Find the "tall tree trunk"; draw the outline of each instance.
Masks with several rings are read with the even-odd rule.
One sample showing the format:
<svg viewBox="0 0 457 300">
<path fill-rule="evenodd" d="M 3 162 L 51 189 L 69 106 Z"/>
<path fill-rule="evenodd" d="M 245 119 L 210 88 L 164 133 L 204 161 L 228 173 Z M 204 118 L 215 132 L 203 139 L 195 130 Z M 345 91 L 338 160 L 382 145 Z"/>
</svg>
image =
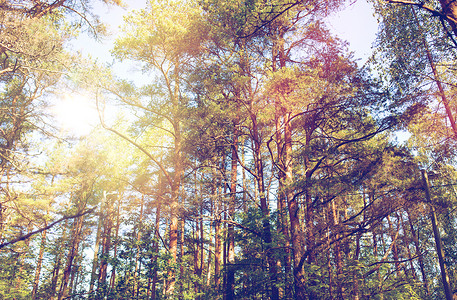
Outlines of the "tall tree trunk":
<svg viewBox="0 0 457 300">
<path fill-rule="evenodd" d="M 118 196 L 118 202 L 116 206 L 117 207 L 116 214 L 116 219 L 115 234 L 114 238 L 115 240 L 113 252 L 113 259 L 116 260 L 117 258 L 118 247 L 119 241 L 120 218 L 120 211 L 122 195 L 120 193 Z M 115 287 L 116 281 L 116 265 L 114 264 L 113 263 L 111 272 L 110 281 L 109 291 L 113 291 Z"/>
<path fill-rule="evenodd" d="M 137 297 L 138 283 L 139 264 L 139 260 L 141 252 L 140 243 L 142 237 L 143 221 L 144 199 L 144 194 L 142 194 L 140 206 L 140 212 L 137 229 L 136 236 L 135 234 L 136 238 L 137 244 L 136 242 L 135 260 L 134 265 L 135 267 L 133 277 L 134 283 L 133 294 L 133 298 Z"/>
<path fill-rule="evenodd" d="M 52 273 L 51 280 L 50 291 L 51 289 L 50 296 L 50 300 L 54 300 L 57 292 L 57 284 L 61 266 L 62 261 L 63 251 L 58 251 L 55 258 L 55 261 Z M 64 244 L 64 242 L 67 238 L 67 233 L 66 228 L 68 228 L 68 220 L 66 220 L 63 227 L 62 242 L 59 242 L 59 248 L 63 248 Z"/>
<path fill-rule="evenodd" d="M 284 240 L 283 245 L 285 255 L 282 260 L 278 259 L 277 265 L 279 270 L 284 263 L 284 272 L 285 274 L 284 279 L 285 292 L 293 290 L 288 276 L 291 270 L 290 250 L 289 252 L 290 244 L 290 240 L 287 223 L 286 200 L 286 193 L 285 174 L 286 166 L 284 160 L 284 142 L 282 133 L 284 132 L 283 127 L 284 118 L 283 113 L 283 109 L 278 98 L 275 105 L 275 135 L 277 147 L 276 148 L 277 152 L 278 178 L 278 197 L 277 201 L 278 221 L 278 228 Z M 283 295 L 284 291 L 279 291 L 281 297 Z M 276 57 L 274 53 L 272 57 Z"/>
<path fill-rule="evenodd" d="M 395 264 L 396 272 L 395 272 L 397 277 L 401 276 L 400 275 L 399 271 L 399 260 L 397 248 L 397 244 L 395 243 L 392 248 L 393 259 Z M 395 231 L 391 220 L 390 215 L 387 215 L 387 219 L 389 228 L 389 236 L 390 234 L 392 241 L 395 235 Z"/>
<path fill-rule="evenodd" d="M 179 218 L 178 214 L 179 208 L 179 195 L 181 184 L 181 180 L 183 169 L 181 148 L 182 146 L 180 122 L 180 117 L 176 116 L 173 120 L 177 121 L 173 123 L 174 141 L 174 147 L 173 160 L 174 168 L 173 181 L 171 187 L 170 219 L 169 236 L 169 249 L 171 257 L 170 262 L 171 266 L 168 273 L 168 279 L 166 289 L 166 296 L 171 297 L 175 293 L 176 273 L 177 256 L 178 252 L 178 234 Z M 180 91 L 175 90 L 175 95 L 173 95 L 173 99 L 175 107 L 179 107 L 179 97 L 178 92 Z M 174 75 L 176 76 L 175 89 L 179 88 L 179 82 L 178 78 L 179 70 L 175 70 L 178 74 Z"/>
<path fill-rule="evenodd" d="M 293 269 L 294 281 L 295 299 L 307 299 L 307 294 L 305 288 L 305 274 L 303 268 L 303 264 L 301 263 L 304 252 L 303 234 L 301 228 L 299 213 L 299 206 L 297 197 L 295 197 L 292 186 L 293 182 L 292 165 L 292 136 L 290 120 L 289 121 L 290 114 L 285 114 L 284 135 L 285 163 L 286 169 L 285 179 L 286 187 L 286 194 L 290 226 L 290 236 L 293 253 Z M 307 215 L 307 232 L 312 230 L 311 226 L 309 212 Z M 306 195 L 307 212 L 311 210 L 309 197 Z M 308 174 L 306 178 L 308 181 Z"/>
<path fill-rule="evenodd" d="M 254 145 L 254 151 L 253 155 L 254 159 L 255 173 L 257 184 L 259 191 L 259 197 L 263 220 L 263 228 L 262 237 L 265 244 L 265 251 L 268 265 L 269 279 L 269 287 L 271 299 L 279 299 L 279 295 L 277 275 L 277 266 L 272 247 L 271 248 L 272 238 L 271 233 L 270 214 L 264 179 L 264 170 L 261 149 L 260 130 L 258 127 L 257 115 L 251 114 L 252 128 L 252 137 Z"/>
<path fill-rule="evenodd" d="M 235 214 L 236 192 L 237 181 L 238 153 L 238 122 L 236 119 L 233 124 L 233 136 L 231 152 L 231 165 L 230 188 L 230 196 L 229 200 L 228 209 L 229 218 L 232 220 Z M 226 297 L 227 300 L 233 300 L 235 296 L 234 294 L 235 284 L 235 268 L 234 270 L 235 252 L 234 227 L 232 223 L 229 223 L 227 227 L 227 247 L 228 245 L 227 254 L 227 274 Z"/>
<path fill-rule="evenodd" d="M 423 259 L 423 251 L 421 251 L 421 248 L 419 242 L 419 233 L 416 233 L 411 216 L 411 215 L 408 209 L 407 212 L 408 216 L 408 220 L 415 247 L 415 251 L 418 256 L 419 265 L 422 277 L 423 284 L 426 292 L 426 296 L 430 296 L 430 292 L 426 273 L 425 266 Z"/>
<path fill-rule="evenodd" d="M 358 276 L 357 267 L 355 267 L 352 273 L 353 283 L 353 288 L 352 292 L 353 298 L 355 300 L 359 300 L 359 292 L 360 294 L 359 285 L 359 280 Z M 356 246 L 354 254 L 354 263 L 358 263 L 360 252 L 360 242 L 362 235 L 359 231 L 356 235 Z"/>
<path fill-rule="evenodd" d="M 98 217 L 98 222 L 96 236 L 92 266 L 89 289 L 89 295 L 93 294 L 94 285 L 96 278 L 96 274 L 98 267 L 98 254 L 100 245 L 101 233 L 102 225 L 104 216 L 105 202 L 105 197 L 103 197 L 100 206 Z"/>
<path fill-rule="evenodd" d="M 58 298 L 59 300 L 63 299 L 67 297 L 67 290 L 71 272 L 73 267 L 73 263 L 75 258 L 78 254 L 79 246 L 81 239 L 82 228 L 83 222 L 83 217 L 81 216 L 74 221 L 72 228 L 72 237 L 71 235 L 72 241 L 67 258 L 66 266 L 64 270 L 63 276 L 59 293 Z"/>
<path fill-rule="evenodd" d="M 155 237 L 153 247 L 153 253 L 154 253 L 151 259 L 153 259 L 155 263 L 156 262 L 158 255 L 159 247 L 158 242 L 160 225 L 161 209 L 162 199 L 162 195 L 159 195 L 157 202 L 155 225 Z M 153 264 L 152 282 L 151 286 L 150 295 L 150 300 L 155 300 L 156 298 L 156 291 L 158 279 L 158 274 L 157 270 L 158 266 L 159 265 Z M 159 183 L 161 182 L 161 178 L 159 175 Z"/>
<path fill-rule="evenodd" d="M 35 275 L 31 297 L 32 299 L 36 299 L 36 294 L 38 290 L 40 276 L 41 272 L 41 268 L 43 259 L 44 252 L 46 244 L 46 240 L 47 230 L 43 230 L 41 234 L 41 239 L 40 248 L 38 256 L 36 269 L 35 271 Z"/>
<path fill-rule="evenodd" d="M 334 244 L 334 257 L 336 268 L 336 279 L 337 299 L 344 299 L 344 289 L 342 284 L 343 278 L 342 279 L 343 271 L 341 249 L 340 241 L 339 214 L 336 209 L 335 200 L 331 201 L 332 211 L 332 223 L 335 232 L 334 234 L 336 242 Z"/>
<path fill-rule="evenodd" d="M 222 235 L 221 226 L 221 222 L 222 206 L 221 201 L 222 189 L 222 178 L 218 174 L 214 167 L 213 171 L 214 169 L 213 176 L 217 178 L 217 183 L 214 188 L 215 192 L 213 197 L 215 202 L 214 207 L 215 207 L 214 220 L 214 225 L 215 235 L 214 239 L 215 251 L 214 249 L 215 255 L 215 286 L 216 290 L 220 290 L 221 284 L 221 265 L 223 262 L 222 243 L 221 239 Z M 222 158 L 222 165 L 224 165 L 225 158 Z"/>
<path fill-rule="evenodd" d="M 80 254 L 78 252 L 74 260 L 74 267 L 72 268 L 69 282 L 68 286 L 69 286 L 68 290 L 68 294 L 70 295 L 74 293 L 77 287 L 75 284 L 77 282 L 77 278 L 81 268 Z M 83 249 L 82 248 L 80 252 L 82 252 L 85 250 Z"/>
<path fill-rule="evenodd" d="M 209 235 L 208 251 L 207 260 L 207 264 L 206 271 L 207 269 L 206 278 L 206 288 L 209 289 L 211 285 L 212 267 L 212 257 L 213 249 L 211 241 L 211 231 Z M 211 216 L 213 219 L 213 209 L 211 206 Z"/>
<path fill-rule="evenodd" d="M 447 300 L 452 300 L 453 298 L 448 276 L 444 260 L 444 253 L 437 223 L 435 208 L 431 200 L 430 190 L 430 186 L 426 170 L 422 170 L 422 176 L 423 184 L 425 189 L 427 202 L 429 203 L 430 207 L 430 214 L 434 236 L 439 265 L 440 267 L 441 275 L 444 288 L 445 295 Z"/>
<path fill-rule="evenodd" d="M 111 232 L 113 225 L 111 206 L 112 203 L 108 202 L 107 198 L 108 194 L 104 190 L 104 202 L 108 205 L 104 216 L 103 225 L 103 229 L 101 239 L 101 244 L 102 253 L 99 265 L 98 283 L 97 292 L 98 295 L 106 295 L 108 289 L 108 285 L 106 281 L 107 276 L 108 262 L 109 254 L 111 246 Z"/>
<path fill-rule="evenodd" d="M 203 272 L 204 266 L 204 238 L 205 240 L 204 232 L 203 213 L 203 202 L 202 205 L 200 207 L 200 217 L 201 215 L 200 224 L 200 266 L 198 276 L 201 276 Z M 203 195 L 200 196 L 203 197 Z"/>
<path fill-rule="evenodd" d="M 184 251 L 185 231 L 185 218 L 182 218 L 180 222 L 180 230 L 179 235 L 180 239 L 179 244 L 179 261 L 178 259 L 179 265 L 179 294 L 178 299 L 181 300 L 183 299 L 183 295 L 184 287 L 183 283 L 184 273 L 184 261 L 183 259 L 184 255 Z"/>
<path fill-rule="evenodd" d="M 285 249 L 284 263 L 285 281 L 285 291 L 292 291 L 291 282 L 287 276 L 291 271 L 290 241 L 289 229 L 286 221 L 287 217 L 286 213 L 287 197 L 291 195 L 290 186 L 288 189 L 287 184 L 291 182 L 291 178 L 292 174 L 291 169 L 287 169 L 291 167 L 291 140 L 290 123 L 288 119 L 287 109 L 285 108 L 281 98 L 278 95 L 275 100 L 275 118 L 277 151 L 278 177 L 278 199 L 279 225 L 279 230 L 285 239 L 284 249 Z M 274 40 L 272 51 L 272 68 L 273 72 L 286 67 L 285 42 L 284 38 L 286 27 L 281 24 L 276 28 L 278 34 Z"/>
</svg>

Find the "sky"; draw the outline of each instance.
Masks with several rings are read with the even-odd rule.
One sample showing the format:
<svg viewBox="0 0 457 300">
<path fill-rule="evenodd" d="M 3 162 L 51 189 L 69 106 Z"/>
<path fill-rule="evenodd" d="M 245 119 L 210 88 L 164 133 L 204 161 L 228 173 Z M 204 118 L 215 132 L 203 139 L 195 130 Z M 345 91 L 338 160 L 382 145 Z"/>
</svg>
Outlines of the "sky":
<svg viewBox="0 0 457 300">
<path fill-rule="evenodd" d="M 371 54 L 371 47 L 375 41 L 378 28 L 378 23 L 373 14 L 372 5 L 365 0 L 359 0 L 354 3 L 350 3 L 343 10 L 333 14 L 328 21 L 329 28 L 341 39 L 349 42 L 349 50 L 354 52 L 355 59 L 361 59 L 357 62 L 362 65 L 365 63 Z"/>
<path fill-rule="evenodd" d="M 356 58 L 360 59 L 364 63 L 371 53 L 371 47 L 376 35 L 378 25 L 376 19 L 373 15 L 371 5 L 365 0 L 349 0 L 344 9 L 335 13 L 328 18 L 327 23 L 331 31 L 335 33 L 340 38 L 349 42 L 349 49 L 354 52 Z M 102 42 L 93 40 L 91 37 L 83 36 L 72 44 L 73 49 L 97 59 L 101 62 L 113 62 L 110 54 L 116 34 L 119 33 L 119 26 L 122 24 L 123 16 L 133 9 L 140 9 L 146 6 L 146 0 L 133 0 L 128 2 L 128 8 L 110 7 L 100 2 L 94 2 L 94 9 L 101 17 L 102 21 L 108 24 L 111 37 L 105 38 Z"/>
<path fill-rule="evenodd" d="M 326 21 L 329 28 L 335 35 L 349 43 L 348 49 L 354 53 L 354 56 L 360 67 L 366 62 L 371 53 L 371 47 L 375 39 L 378 25 L 376 19 L 373 15 L 371 5 L 365 0 L 350 0 L 347 4 L 345 8 L 331 15 Z M 115 62 L 111 56 L 110 52 L 113 47 L 116 36 L 120 31 L 119 28 L 123 20 L 123 16 L 133 9 L 140 9 L 146 7 L 147 0 L 135 0 L 131 1 L 124 1 L 129 4 L 127 8 L 115 7 L 110 7 L 99 1 L 93 3 L 95 12 L 100 15 L 102 22 L 106 23 L 111 34 L 110 36 L 98 41 L 87 35 L 83 35 L 68 46 L 74 51 L 78 51 L 84 56 L 89 56 L 94 59 L 103 64 L 111 64 Z M 83 95 L 70 95 L 58 101 L 55 110 L 57 118 L 63 129 L 73 134 L 81 136 L 89 134 L 92 128 L 98 124 L 98 115 L 92 102 Z M 114 73 L 121 74 L 131 73 L 133 67 L 126 64 L 115 63 L 113 66 Z"/>
</svg>

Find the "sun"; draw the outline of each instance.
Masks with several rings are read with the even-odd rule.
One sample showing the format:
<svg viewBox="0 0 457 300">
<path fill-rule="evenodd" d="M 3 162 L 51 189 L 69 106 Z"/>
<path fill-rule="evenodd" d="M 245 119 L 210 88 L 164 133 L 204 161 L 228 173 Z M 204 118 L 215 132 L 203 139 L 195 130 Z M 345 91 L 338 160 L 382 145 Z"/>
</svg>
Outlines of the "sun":
<svg viewBox="0 0 457 300">
<path fill-rule="evenodd" d="M 63 132 L 78 136 L 83 136 L 88 135 L 99 122 L 98 112 L 94 101 L 92 101 L 86 96 L 74 94 L 76 95 L 66 95 L 62 98 L 56 101 L 56 103 L 52 109 L 53 114 L 58 124 L 57 125 Z"/>
</svg>

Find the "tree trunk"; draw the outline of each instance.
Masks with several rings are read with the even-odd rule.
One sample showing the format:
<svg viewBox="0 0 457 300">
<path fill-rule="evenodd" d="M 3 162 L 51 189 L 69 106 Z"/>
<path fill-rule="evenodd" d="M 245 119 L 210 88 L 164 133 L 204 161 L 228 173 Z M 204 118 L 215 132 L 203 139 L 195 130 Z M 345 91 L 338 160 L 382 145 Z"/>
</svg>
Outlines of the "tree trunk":
<svg viewBox="0 0 457 300">
<path fill-rule="evenodd" d="M 110 250 L 111 246 L 111 231 L 113 227 L 112 213 L 111 208 L 111 202 L 108 202 L 107 198 L 108 194 L 104 190 L 104 202 L 107 204 L 103 222 L 103 228 L 101 239 L 101 247 L 102 251 L 99 268 L 98 280 L 97 295 L 106 295 L 108 289 L 108 285 L 106 281 L 107 276 L 108 260 Z"/>
<path fill-rule="evenodd" d="M 78 254 L 79 246 L 81 238 L 82 227 L 83 223 L 83 217 L 81 216 L 74 221 L 72 228 L 72 243 L 71 243 L 68 255 L 67 260 L 66 266 L 64 271 L 60 289 L 58 298 L 59 300 L 63 299 L 67 297 L 67 290 L 71 272 L 73 267 L 73 263 L 75 258 Z"/>
<path fill-rule="evenodd" d="M 336 209 L 335 200 L 331 201 L 332 211 L 332 220 L 334 231 L 334 237 L 336 241 L 334 244 L 334 257 L 336 268 L 336 279 L 337 299 L 344 299 L 344 291 L 342 283 L 343 279 L 342 277 L 343 273 L 342 268 L 343 270 L 342 262 L 341 247 L 340 242 L 339 214 Z"/>
<path fill-rule="evenodd" d="M 264 170 L 261 149 L 260 130 L 258 127 L 257 115 L 251 114 L 252 128 L 252 137 L 254 145 L 253 153 L 255 172 L 256 179 L 259 192 L 259 198 L 263 221 L 263 227 L 262 238 L 265 244 L 265 252 L 268 265 L 270 298 L 274 300 L 279 299 L 279 295 L 277 275 L 276 262 L 271 244 L 272 242 L 270 216 L 268 201 L 266 196 L 266 192 L 264 178 Z"/>
<path fill-rule="evenodd" d="M 359 280 L 357 270 L 357 266 L 352 273 L 353 281 L 353 289 L 352 293 L 353 297 L 354 300 L 359 300 L 359 292 L 360 294 L 359 287 Z M 360 252 L 360 240 L 362 235 L 359 231 L 356 235 L 356 247 L 354 255 L 354 263 L 358 263 Z"/>
<path fill-rule="evenodd" d="M 392 248 L 393 260 L 395 264 L 396 274 L 397 278 L 398 277 L 400 276 L 399 269 L 399 260 L 397 248 L 396 242 Z M 390 215 L 387 215 L 387 219 L 389 228 L 389 236 L 390 234 L 392 241 L 395 235 L 395 231 L 391 220 Z"/>
<path fill-rule="evenodd" d="M 426 170 L 421 170 L 423 183 L 425 189 L 427 202 L 429 203 L 430 207 L 430 216 L 432 221 L 432 225 L 438 258 L 441 274 L 445 295 L 447 300 L 453 300 L 452 292 L 449 281 L 449 277 L 448 277 L 444 260 L 444 253 L 440 236 L 439 230 L 437 224 L 435 208 L 431 200 L 430 190 L 429 188 L 430 186 Z"/>
<path fill-rule="evenodd" d="M 171 257 L 169 262 L 170 266 L 168 274 L 168 280 L 166 288 L 166 295 L 171 298 L 175 291 L 176 275 L 176 269 L 178 249 L 178 231 L 179 221 L 178 217 L 179 205 L 179 194 L 181 183 L 182 171 L 183 173 L 181 146 L 181 137 L 180 120 L 178 116 L 174 117 L 175 123 L 173 123 L 174 131 L 174 147 L 173 160 L 174 168 L 173 181 L 171 187 L 170 219 L 169 236 L 169 249 Z M 176 108 L 179 106 L 179 100 L 178 91 L 175 91 L 175 95 L 173 97 L 173 102 Z M 179 85 L 179 80 L 177 79 L 180 70 L 174 70 L 177 72 L 176 77 L 175 88 L 178 89 Z"/>
<path fill-rule="evenodd" d="M 137 297 L 138 283 L 139 264 L 140 252 L 141 252 L 140 245 L 139 241 L 140 242 L 142 237 L 143 221 L 144 199 L 144 194 L 142 194 L 140 206 L 140 213 L 138 222 L 137 231 L 135 235 L 137 243 L 136 242 L 135 260 L 134 265 L 135 267 L 133 277 L 134 283 L 133 294 L 133 298 Z"/>
<path fill-rule="evenodd" d="M 410 228 L 413 239 L 413 243 L 414 241 L 416 255 L 418 255 L 419 266 L 421 271 L 422 279 L 426 292 L 426 296 L 429 296 L 430 292 L 428 284 L 428 280 L 426 274 L 425 265 L 423 259 L 423 253 L 420 246 L 419 241 L 419 235 L 415 230 L 411 216 L 411 214 L 407 211 Z"/>
<path fill-rule="evenodd" d="M 289 113 L 285 117 L 284 131 L 285 130 L 284 138 L 285 158 L 286 172 L 285 176 L 286 188 L 287 203 L 289 215 L 291 244 L 293 251 L 293 267 L 294 281 L 295 299 L 307 299 L 307 294 L 305 288 L 305 274 L 303 268 L 300 264 L 303 254 L 304 244 L 302 240 L 303 236 L 300 223 L 298 199 L 295 197 L 292 186 L 293 182 L 292 165 L 292 137 L 291 126 L 289 118 Z M 307 232 L 312 230 L 309 213 L 311 209 L 308 196 L 306 196 L 307 203 L 307 227 Z"/>
<path fill-rule="evenodd" d="M 100 205 L 98 221 L 96 236 L 94 252 L 93 258 L 91 275 L 90 279 L 89 294 L 90 295 L 93 293 L 94 285 L 96 278 L 96 274 L 98 267 L 98 254 L 100 245 L 101 233 L 102 226 L 104 215 L 105 204 L 104 197 L 103 197 L 101 202 Z"/>
<path fill-rule="evenodd" d="M 31 297 L 32 299 L 36 299 L 36 294 L 38 290 L 40 276 L 41 272 L 41 268 L 43 259 L 44 252 L 46 244 L 46 240 L 47 230 L 43 230 L 41 234 L 41 241 L 39 253 L 37 261 L 37 267 L 36 265 L 35 275 Z"/>
<path fill-rule="evenodd" d="M 121 201 L 122 197 L 119 193 L 118 198 L 116 216 L 115 239 L 114 247 L 113 252 L 113 259 L 115 260 L 117 259 L 117 255 L 119 240 L 120 217 L 120 213 Z M 110 280 L 110 284 L 109 291 L 110 291 L 114 290 L 116 281 L 116 265 L 112 265 L 111 275 Z"/>
<path fill-rule="evenodd" d="M 179 244 L 179 259 L 178 261 L 180 266 L 179 270 L 179 294 L 178 299 L 181 300 L 183 299 L 183 295 L 184 287 L 183 283 L 184 273 L 184 263 L 183 259 L 184 255 L 184 251 L 185 231 L 185 218 L 183 218 L 180 222 L 180 230 L 179 235 L 180 239 Z"/>
<path fill-rule="evenodd" d="M 221 206 L 220 199 L 221 193 L 220 188 L 221 190 L 221 183 L 219 178 L 217 181 L 217 185 L 215 188 L 215 192 L 213 197 L 215 200 L 214 225 L 214 229 L 215 233 L 214 242 L 215 247 L 214 252 L 215 260 L 214 265 L 215 271 L 214 275 L 215 279 L 215 289 L 220 290 L 221 281 L 220 275 L 221 275 L 220 271 L 220 267 L 222 262 L 222 251 L 221 234 L 222 236 L 221 227 L 221 220 L 220 222 L 221 214 Z M 216 171 L 213 176 L 215 175 Z"/>
<path fill-rule="evenodd" d="M 228 209 L 229 218 L 233 219 L 235 212 L 236 195 L 237 177 L 237 173 L 238 161 L 237 157 L 238 153 L 238 122 L 236 119 L 233 124 L 233 136 L 231 152 L 231 165 L 230 188 L 230 195 Z M 234 228 L 233 224 L 229 223 L 227 227 L 227 248 L 227 273 L 226 296 L 226 300 L 233 300 L 235 296 L 234 294 L 235 284 L 235 269 L 234 271 L 235 251 Z"/>
<path fill-rule="evenodd" d="M 62 255 L 63 251 L 57 251 L 57 252 L 53 269 L 51 279 L 50 291 L 51 289 L 50 295 L 50 299 L 53 300 L 57 292 L 57 284 L 61 266 Z M 68 226 L 68 220 L 66 220 L 63 227 L 62 241 L 65 241 L 67 237 L 67 233 L 66 229 Z M 59 248 L 63 247 L 64 242 L 62 242 L 58 244 Z"/>
<path fill-rule="evenodd" d="M 159 247 L 157 239 L 159 238 L 160 221 L 161 213 L 161 211 L 162 195 L 159 195 L 157 202 L 155 225 L 155 240 L 153 246 L 153 255 L 151 259 L 153 259 L 155 263 L 158 257 Z M 158 280 L 158 276 L 157 271 L 158 265 L 154 264 L 153 263 L 153 268 L 152 281 L 150 293 L 150 300 L 155 300 L 156 298 L 156 289 Z M 159 184 L 161 181 L 161 177 L 159 177 Z"/>
</svg>

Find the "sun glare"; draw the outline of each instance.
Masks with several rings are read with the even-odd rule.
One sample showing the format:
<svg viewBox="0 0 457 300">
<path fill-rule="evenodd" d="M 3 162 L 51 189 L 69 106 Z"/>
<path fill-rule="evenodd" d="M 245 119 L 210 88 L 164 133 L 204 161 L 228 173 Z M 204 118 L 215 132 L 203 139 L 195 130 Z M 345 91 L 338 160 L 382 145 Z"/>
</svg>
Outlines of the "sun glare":
<svg viewBox="0 0 457 300">
<path fill-rule="evenodd" d="M 53 108 L 53 113 L 61 130 L 67 133 L 79 136 L 83 136 L 89 134 L 93 127 L 97 125 L 99 120 L 98 113 L 95 104 L 86 97 L 79 95 L 66 95 L 56 103 Z"/>
</svg>

